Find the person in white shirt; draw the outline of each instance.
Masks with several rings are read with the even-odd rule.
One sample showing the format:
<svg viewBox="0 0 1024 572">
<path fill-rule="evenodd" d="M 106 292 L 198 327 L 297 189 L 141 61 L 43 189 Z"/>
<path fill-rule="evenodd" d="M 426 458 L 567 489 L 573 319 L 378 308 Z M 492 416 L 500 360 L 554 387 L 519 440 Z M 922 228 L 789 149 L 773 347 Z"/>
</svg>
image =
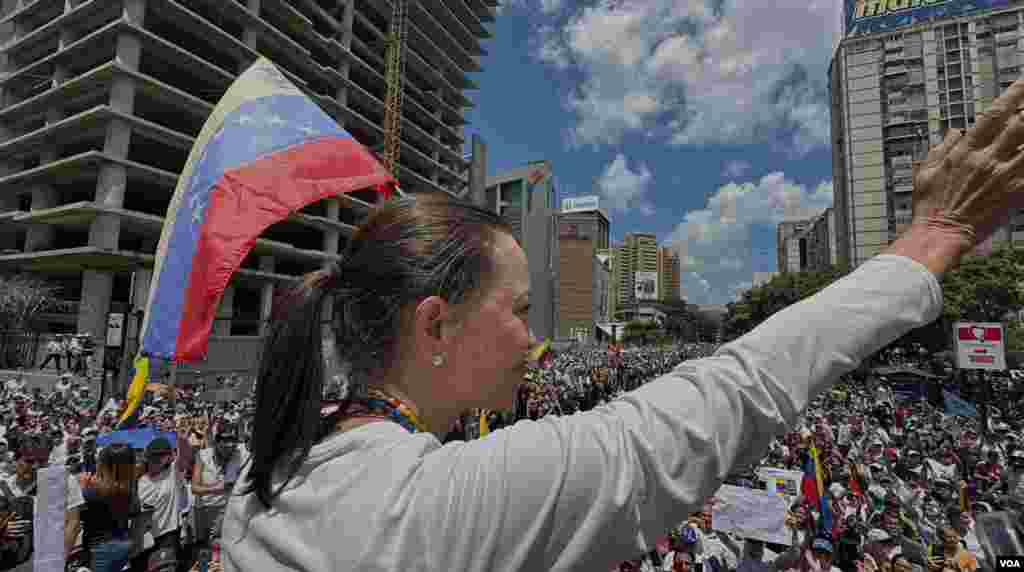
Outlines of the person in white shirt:
<svg viewBox="0 0 1024 572">
<path fill-rule="evenodd" d="M 201 449 L 193 468 L 192 485 L 192 492 L 195 498 L 196 541 L 202 546 L 207 546 L 211 541 L 219 538 L 224 510 L 227 504 L 227 498 L 235 483 L 246 460 L 246 452 L 239 442 L 237 428 L 232 425 L 221 429 L 214 439 L 213 446 Z"/>
<path fill-rule="evenodd" d="M 791 427 L 809 403 L 865 358 L 910 331 L 938 319 L 942 309 L 941 277 L 981 240 L 986 240 L 1024 196 L 1024 119 L 1016 112 L 1024 100 L 1024 80 L 998 98 L 969 134 L 954 129 L 916 170 L 913 224 L 881 254 L 813 296 L 776 313 L 750 333 L 719 348 L 712 357 L 684 362 L 671 372 L 587 413 L 520 422 L 477 440 L 444 444 L 439 441 L 465 409 L 508 409 L 527 370 L 534 341 L 528 333 L 530 275 L 525 253 L 495 213 L 440 194 L 413 195 L 379 204 L 349 240 L 344 255 L 331 266 L 308 276 L 282 299 L 271 320 L 259 372 L 251 461 L 228 503 L 222 539 L 226 572 L 243 571 L 459 570 L 466 571 L 604 570 L 646 549 L 659 534 L 705 503 L 733 469 L 751 464 L 764 456 L 771 438 Z M 333 378 L 324 363 L 344 363 L 350 372 L 347 400 L 320 416 L 325 380 Z"/>
<path fill-rule="evenodd" d="M 177 554 L 180 548 L 181 514 L 183 502 L 187 494 L 182 473 L 174 462 L 174 451 L 169 441 L 164 437 L 157 437 L 147 447 L 145 453 L 145 472 L 140 478 L 138 484 L 138 493 L 143 515 L 140 521 L 148 524 L 149 535 L 137 540 L 143 544 L 136 547 L 133 563 L 133 570 L 139 566 L 139 562 L 147 560 L 151 554 L 164 550 L 170 550 Z M 138 528 L 140 532 L 148 526 L 144 524 Z"/>
</svg>

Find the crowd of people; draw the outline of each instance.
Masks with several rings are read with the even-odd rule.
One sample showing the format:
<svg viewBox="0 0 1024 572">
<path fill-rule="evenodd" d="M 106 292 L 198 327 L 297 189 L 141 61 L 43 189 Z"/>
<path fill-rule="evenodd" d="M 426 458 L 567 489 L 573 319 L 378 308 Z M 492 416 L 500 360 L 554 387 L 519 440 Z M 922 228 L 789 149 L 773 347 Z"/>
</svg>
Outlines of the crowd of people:
<svg viewBox="0 0 1024 572">
<path fill-rule="evenodd" d="M 778 437 L 765 459 L 727 478 L 728 485 L 765 489 L 761 468 L 806 471 L 814 447 L 828 494 L 824 500 L 808 498 L 804 491 L 789 491 L 791 506 L 784 520 L 791 532 L 791 545 L 772 544 L 715 529 L 714 500 L 652 545 L 650 551 L 620 565 L 617 570 L 725 572 L 814 572 L 836 568 L 845 572 L 975 572 L 986 563 L 974 529 L 978 513 L 1024 508 L 1024 419 L 1010 413 L 1024 407 L 1024 386 L 1001 376 L 986 380 L 992 387 L 987 415 L 954 415 L 933 399 L 901 397 L 885 377 L 864 369 L 848 375 L 832 391 L 815 401 L 796 430 Z M 20 378 L 8 380 L 0 390 L 0 570 L 31 570 L 36 469 L 57 464 L 67 468 L 65 552 L 67 568 L 73 572 L 205 570 L 219 567 L 217 540 L 226 500 L 248 454 L 250 400 L 211 403 L 198 398 L 205 384 L 149 393 L 140 409 L 136 426 L 153 428 L 153 438 L 137 448 L 112 438 L 123 403 L 116 398 L 98 404 L 85 380 L 65 371 L 50 391 L 28 391 Z M 691 344 L 667 348 L 579 347 L 556 353 L 529 374 L 511 411 L 476 413 L 462 417 L 445 440 L 475 439 L 519 420 L 589 411 L 669 371 L 683 361 L 713 354 L 715 346 Z M 945 375 L 933 378 L 946 392 L 973 398 L 975 385 L 939 366 L 932 369 Z M 905 366 L 926 365 L 927 355 L 887 354 L 883 359 Z"/>
<path fill-rule="evenodd" d="M 252 405 L 246 400 L 215 403 L 199 399 L 205 385 L 176 388 L 149 392 L 133 419 L 133 432 L 151 437 L 144 442 L 116 431 L 124 400 L 113 398 L 98 404 L 86 379 L 64 371 L 49 392 L 38 387 L 30 390 L 22 377 L 9 379 L 0 390 L 0 570 L 33 570 L 34 528 L 41 507 L 36 506 L 40 468 L 62 466 L 67 473 L 64 556 L 67 570 L 96 572 L 124 570 L 162 572 L 217 567 L 217 542 L 224 505 L 245 460 L 249 421 L 244 414 Z M 238 385 L 221 379 L 222 386 Z"/>
</svg>

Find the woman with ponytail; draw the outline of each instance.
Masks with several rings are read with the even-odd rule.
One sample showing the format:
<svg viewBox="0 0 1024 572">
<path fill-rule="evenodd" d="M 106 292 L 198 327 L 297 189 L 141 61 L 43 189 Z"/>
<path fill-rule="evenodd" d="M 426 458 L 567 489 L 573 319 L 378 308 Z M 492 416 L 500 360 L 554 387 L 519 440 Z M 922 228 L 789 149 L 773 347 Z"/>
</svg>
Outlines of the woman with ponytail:
<svg viewBox="0 0 1024 572">
<path fill-rule="evenodd" d="M 96 474 L 82 477 L 82 491 L 86 503 L 81 515 L 83 549 L 91 554 L 92 572 L 120 572 L 128 561 L 133 544 L 130 533 L 133 520 L 140 514 L 137 492 L 137 467 L 134 453 L 130 446 L 122 444 L 111 444 L 98 454 Z"/>
<path fill-rule="evenodd" d="M 987 239 L 1012 209 L 1024 204 L 1024 80 L 1011 86 L 969 133 L 953 131 L 916 171 L 913 223 L 900 239 L 821 292 L 772 316 L 751 333 L 721 347 L 714 356 L 683 363 L 669 373 L 587 413 L 522 421 L 470 442 L 440 442 L 465 410 L 511 408 L 534 341 L 528 325 L 531 277 L 550 281 L 550 274 L 530 271 L 526 255 L 496 214 L 441 194 L 422 194 L 380 204 L 349 239 L 339 262 L 304 279 L 276 309 L 261 358 L 251 460 L 228 502 L 221 539 L 228 572 L 466 571 L 493 572 L 610 569 L 614 563 L 647 550 L 661 533 L 704 504 L 732 470 L 763 458 L 773 437 L 791 429 L 809 402 L 870 354 L 941 315 L 942 297 L 938 279 L 979 241 Z M 343 386 L 340 401 L 324 401 L 325 388 Z"/>
</svg>

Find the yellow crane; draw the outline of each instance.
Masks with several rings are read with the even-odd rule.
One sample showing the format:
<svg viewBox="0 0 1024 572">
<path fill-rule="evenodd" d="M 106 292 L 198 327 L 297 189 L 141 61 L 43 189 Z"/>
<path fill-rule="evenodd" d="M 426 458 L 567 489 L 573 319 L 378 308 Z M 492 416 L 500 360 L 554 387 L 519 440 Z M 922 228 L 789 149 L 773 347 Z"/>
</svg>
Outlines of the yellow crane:
<svg viewBox="0 0 1024 572">
<path fill-rule="evenodd" d="M 399 159 L 401 147 L 402 112 L 405 72 L 405 59 L 407 24 L 407 0 L 392 0 L 393 8 L 387 41 L 386 62 L 386 88 L 384 130 L 384 166 L 398 182 L 399 174 Z"/>
</svg>

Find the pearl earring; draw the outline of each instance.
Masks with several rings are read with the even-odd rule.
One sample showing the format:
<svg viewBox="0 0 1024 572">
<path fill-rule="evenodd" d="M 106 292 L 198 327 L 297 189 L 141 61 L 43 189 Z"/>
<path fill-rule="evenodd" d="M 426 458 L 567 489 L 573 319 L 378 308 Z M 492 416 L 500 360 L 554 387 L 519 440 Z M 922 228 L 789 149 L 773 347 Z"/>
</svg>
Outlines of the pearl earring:
<svg viewBox="0 0 1024 572">
<path fill-rule="evenodd" d="M 435 354 L 432 359 L 432 363 L 434 367 L 440 367 L 445 363 L 445 358 L 443 354 Z"/>
</svg>

